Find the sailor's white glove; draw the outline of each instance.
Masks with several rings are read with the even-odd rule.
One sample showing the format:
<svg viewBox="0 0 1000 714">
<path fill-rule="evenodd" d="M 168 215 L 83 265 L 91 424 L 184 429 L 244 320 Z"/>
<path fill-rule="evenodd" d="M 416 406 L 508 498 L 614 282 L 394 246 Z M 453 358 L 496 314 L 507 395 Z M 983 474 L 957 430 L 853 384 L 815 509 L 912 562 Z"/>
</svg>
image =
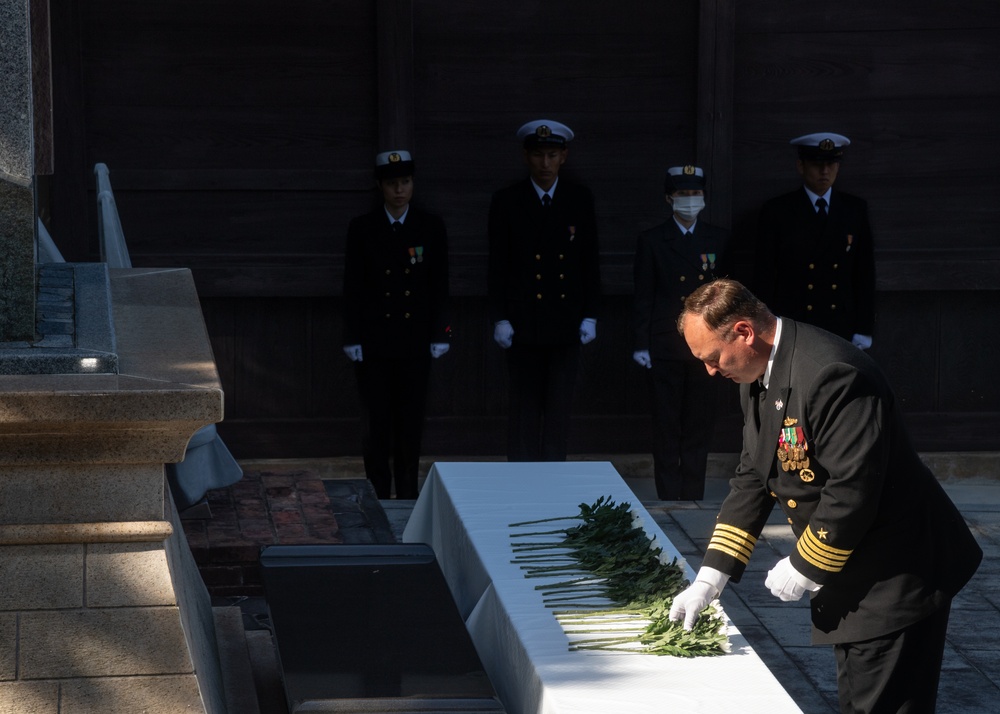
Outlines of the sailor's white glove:
<svg viewBox="0 0 1000 714">
<path fill-rule="evenodd" d="M 718 598 L 729 579 L 729 575 L 713 568 L 703 566 L 698 572 L 695 582 L 682 592 L 675 596 L 669 614 L 669 619 L 673 621 L 683 620 L 685 630 L 692 630 L 702 610 L 714 600 Z"/>
<path fill-rule="evenodd" d="M 853 345 L 863 350 L 866 350 L 870 348 L 872 344 L 872 337 L 870 336 L 859 334 L 854 334 L 851 341 Z"/>
<path fill-rule="evenodd" d="M 596 338 L 596 319 L 590 318 L 586 318 L 581 321 L 579 331 L 581 344 L 587 344 Z"/>
<path fill-rule="evenodd" d="M 511 347 L 514 333 L 513 327 L 509 321 L 503 320 L 496 322 L 494 330 L 494 340 L 501 348 L 506 349 Z"/>
<path fill-rule="evenodd" d="M 648 369 L 652 367 L 650 354 L 648 350 L 638 350 L 633 353 L 633 359 L 640 365 Z"/>
<path fill-rule="evenodd" d="M 343 347 L 343 351 L 350 360 L 356 362 L 363 362 L 362 349 L 361 345 L 350 345 Z"/>
<path fill-rule="evenodd" d="M 433 358 L 438 358 L 445 354 L 449 351 L 450 347 L 450 343 L 432 343 L 430 346 L 430 353 Z"/>
<path fill-rule="evenodd" d="M 785 557 L 776 564 L 768 573 L 765 584 L 774 596 L 786 602 L 797 601 L 807 592 L 814 592 L 819 590 L 821 586 L 797 571 L 792 565 L 789 557 Z"/>
</svg>

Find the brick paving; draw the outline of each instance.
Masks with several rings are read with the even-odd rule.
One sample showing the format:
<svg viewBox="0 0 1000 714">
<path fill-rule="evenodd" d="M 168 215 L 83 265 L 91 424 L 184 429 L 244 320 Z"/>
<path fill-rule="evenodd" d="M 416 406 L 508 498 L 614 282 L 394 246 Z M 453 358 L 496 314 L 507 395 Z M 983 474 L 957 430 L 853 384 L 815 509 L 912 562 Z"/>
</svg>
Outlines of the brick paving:
<svg viewBox="0 0 1000 714">
<path fill-rule="evenodd" d="M 343 536 L 324 483 L 317 470 L 303 469 L 288 471 L 247 470 L 242 480 L 227 488 L 210 491 L 206 496 L 212 517 L 184 519 L 182 523 L 190 548 L 207 587 L 212 595 L 260 595 L 262 591 L 259 569 L 259 552 L 262 547 L 275 544 L 295 544 L 342 543 Z"/>
</svg>

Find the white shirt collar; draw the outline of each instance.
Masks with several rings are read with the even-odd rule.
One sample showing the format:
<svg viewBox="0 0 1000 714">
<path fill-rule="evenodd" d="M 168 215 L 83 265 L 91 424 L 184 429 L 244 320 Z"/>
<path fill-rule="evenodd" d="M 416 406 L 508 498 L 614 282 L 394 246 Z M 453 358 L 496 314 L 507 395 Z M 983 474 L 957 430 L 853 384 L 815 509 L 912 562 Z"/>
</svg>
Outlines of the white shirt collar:
<svg viewBox="0 0 1000 714">
<path fill-rule="evenodd" d="M 832 191 L 832 187 L 827 189 L 825 193 L 821 195 L 815 193 L 805 186 L 802 186 L 809 197 L 814 209 L 817 199 L 822 198 L 826 201 L 826 205 L 830 207 L 830 200 Z"/>
<path fill-rule="evenodd" d="M 404 224 L 408 214 L 409 208 L 408 204 L 405 210 L 402 215 L 398 218 L 393 217 L 389 210 L 383 206 L 388 220 L 390 225 L 398 221 L 399 223 Z"/>
<path fill-rule="evenodd" d="M 780 340 L 782 329 L 782 322 L 779 316 L 776 320 L 776 324 L 774 340 L 765 372 L 761 380 L 763 387 L 767 390 L 769 383 L 773 364 Z"/>
<path fill-rule="evenodd" d="M 554 198 L 554 194 L 558 183 L 558 178 L 557 176 L 552 185 L 547 191 L 540 188 L 531 178 L 531 183 L 536 192 L 539 199 L 541 202 L 543 195 L 548 194 L 552 198 Z"/>
<path fill-rule="evenodd" d="M 674 215 L 673 219 L 675 223 L 681 231 L 682 235 L 690 232 L 694 232 L 695 228 L 697 224 L 697 218 L 692 224 L 689 228 L 680 223 Z"/>
</svg>

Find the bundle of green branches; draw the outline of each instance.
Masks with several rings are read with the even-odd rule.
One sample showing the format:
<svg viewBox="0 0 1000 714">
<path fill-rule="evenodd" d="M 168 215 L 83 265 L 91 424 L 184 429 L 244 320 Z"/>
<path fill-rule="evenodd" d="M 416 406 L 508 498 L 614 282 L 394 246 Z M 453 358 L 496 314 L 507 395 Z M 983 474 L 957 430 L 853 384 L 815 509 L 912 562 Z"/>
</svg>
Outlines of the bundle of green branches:
<svg viewBox="0 0 1000 714">
<path fill-rule="evenodd" d="M 536 586 L 568 635 L 572 650 L 607 650 L 686 657 L 721 655 L 731 651 L 724 618 L 717 600 L 704 609 L 692 631 L 684 630 L 682 622 L 671 621 L 668 616 L 673 597 L 689 585 L 676 558 L 668 560 L 656 539 L 651 540 L 642 527 L 641 519 L 628 503 L 617 504 L 607 496 L 590 505 L 581 503 L 578 514 L 510 524 L 512 530 L 569 520 L 576 524 L 554 530 L 513 532 L 515 559 L 528 578 L 545 578 L 551 581 Z"/>
</svg>

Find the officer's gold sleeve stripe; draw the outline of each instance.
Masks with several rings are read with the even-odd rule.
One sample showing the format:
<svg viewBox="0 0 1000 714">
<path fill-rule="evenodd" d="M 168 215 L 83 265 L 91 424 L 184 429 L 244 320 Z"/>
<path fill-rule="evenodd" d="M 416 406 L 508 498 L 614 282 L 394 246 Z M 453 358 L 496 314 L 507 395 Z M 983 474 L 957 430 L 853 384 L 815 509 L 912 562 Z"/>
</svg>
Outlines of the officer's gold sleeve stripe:
<svg viewBox="0 0 1000 714">
<path fill-rule="evenodd" d="M 836 548 L 823 543 L 815 536 L 811 530 L 807 529 L 797 543 L 797 549 L 799 553 L 807 562 L 820 569 L 830 572 L 840 572 L 853 551 Z"/>
<path fill-rule="evenodd" d="M 747 532 L 737 528 L 723 524 L 717 524 L 707 549 L 721 551 L 742 562 L 747 565 L 757 540 Z"/>
</svg>

